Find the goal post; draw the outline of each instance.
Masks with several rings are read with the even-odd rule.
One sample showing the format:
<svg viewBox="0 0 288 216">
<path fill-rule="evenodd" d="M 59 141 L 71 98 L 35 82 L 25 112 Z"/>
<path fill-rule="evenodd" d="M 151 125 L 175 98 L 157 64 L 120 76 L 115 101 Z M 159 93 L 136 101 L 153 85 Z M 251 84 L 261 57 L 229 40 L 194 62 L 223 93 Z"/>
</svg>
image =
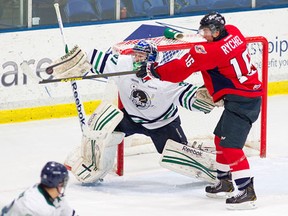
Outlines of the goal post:
<svg viewBox="0 0 288 216">
<path fill-rule="evenodd" d="M 266 38 L 262 36 L 253 36 L 251 37 L 246 37 L 247 44 L 251 59 L 251 61 L 257 68 L 259 72 L 259 77 L 262 81 L 263 85 L 263 90 L 261 112 L 258 120 L 254 123 L 247 140 L 247 145 L 248 147 L 256 150 L 261 158 L 266 158 L 267 142 L 267 98 L 268 76 L 268 42 Z M 173 58 L 174 55 L 181 50 L 188 49 L 196 42 L 203 41 L 203 38 L 201 38 L 195 34 L 191 35 L 186 35 L 180 40 L 171 40 L 164 37 L 147 38 L 147 40 L 152 40 L 157 46 L 162 61 L 168 61 Z M 125 150 L 130 147 L 125 145 L 124 141 L 118 145 L 118 152 L 116 160 L 116 173 L 121 176 L 124 172 L 124 164 Z M 141 39 L 124 41 L 117 44 L 113 47 L 113 51 L 122 54 L 132 54 L 132 47 Z M 201 140 L 204 133 L 204 139 L 209 140 L 209 142 L 213 142 L 213 131 L 205 132 L 207 124 L 203 128 Z M 132 140 L 133 146 L 151 144 L 150 138 L 146 141 L 140 140 L 142 137 L 138 139 Z M 201 75 L 197 75 L 191 74 L 192 80 L 188 79 L 194 84 L 199 85 L 198 82 L 203 82 Z M 192 135 L 186 134 L 189 141 L 200 138 Z M 213 119 L 216 124 L 219 119 L 219 115 L 211 119 L 209 113 L 209 120 Z M 135 152 L 135 154 L 141 154 L 141 147 L 139 152 Z M 185 134 L 185 125 L 182 124 Z M 197 121 L 202 123 L 202 119 Z M 205 118 L 205 116 L 201 116 L 200 118 Z M 214 124 L 209 124 L 209 126 Z"/>
<path fill-rule="evenodd" d="M 257 67 L 258 70 L 262 72 L 263 73 L 260 73 L 262 76 L 263 94 L 262 97 L 261 114 L 260 119 L 261 117 L 260 134 L 260 157 L 264 158 L 266 157 L 267 145 L 267 107 L 268 87 L 268 47 L 269 45 L 268 41 L 265 37 L 261 36 L 256 36 L 252 37 L 246 37 L 246 40 L 248 44 L 259 43 L 262 45 L 262 53 L 259 54 L 262 59 L 262 61 L 261 68 Z"/>
</svg>

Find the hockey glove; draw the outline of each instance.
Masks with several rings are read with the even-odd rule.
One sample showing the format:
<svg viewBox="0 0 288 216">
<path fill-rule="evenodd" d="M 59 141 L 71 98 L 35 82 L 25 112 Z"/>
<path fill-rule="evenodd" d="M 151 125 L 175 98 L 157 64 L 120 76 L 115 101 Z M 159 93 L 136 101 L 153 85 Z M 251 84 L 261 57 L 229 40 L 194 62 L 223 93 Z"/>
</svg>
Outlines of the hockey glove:
<svg viewBox="0 0 288 216">
<path fill-rule="evenodd" d="M 86 74 L 92 67 L 87 58 L 87 56 L 85 52 L 83 52 L 77 45 L 65 55 L 58 59 L 52 62 L 50 66 L 46 68 L 46 73 L 48 74 L 52 74 L 54 77 L 59 78 L 65 78 L 77 76 L 82 76 Z"/>
<path fill-rule="evenodd" d="M 214 103 L 213 100 L 212 96 L 209 93 L 206 87 L 204 85 L 200 87 L 197 90 L 195 98 L 195 101 L 194 101 L 192 106 L 196 109 L 205 113 L 206 114 L 211 112 L 217 104 Z"/>
<path fill-rule="evenodd" d="M 142 78 L 142 79 L 147 81 L 148 80 L 155 78 L 160 79 L 160 77 L 157 73 L 154 68 L 154 62 L 149 61 L 151 62 L 146 62 L 142 64 L 139 70 L 136 74 L 137 77 Z"/>
</svg>

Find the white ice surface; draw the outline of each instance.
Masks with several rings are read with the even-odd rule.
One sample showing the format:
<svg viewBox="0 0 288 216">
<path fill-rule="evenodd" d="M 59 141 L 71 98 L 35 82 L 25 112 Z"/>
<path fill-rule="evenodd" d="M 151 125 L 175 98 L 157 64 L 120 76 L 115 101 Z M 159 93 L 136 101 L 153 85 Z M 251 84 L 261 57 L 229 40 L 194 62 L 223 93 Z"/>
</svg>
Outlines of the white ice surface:
<svg viewBox="0 0 288 216">
<path fill-rule="evenodd" d="M 204 189 L 206 183 L 171 172 L 160 167 L 158 163 L 159 157 L 156 153 L 125 157 L 125 175 L 121 177 L 110 175 L 99 185 L 87 187 L 81 186 L 72 175 L 66 193 L 69 204 L 74 207 L 79 214 L 83 216 L 105 215 L 110 216 L 114 215 L 133 216 L 161 215 L 165 216 L 200 215 L 213 215 L 246 216 L 271 215 L 280 216 L 288 214 L 288 130 L 288 116 L 287 112 L 288 102 L 288 96 L 269 97 L 268 106 L 267 158 L 263 159 L 255 156 L 249 158 L 251 169 L 255 177 L 255 188 L 258 198 L 257 204 L 258 208 L 254 210 L 234 211 L 226 210 L 223 199 L 212 199 L 205 196 Z M 81 135 L 80 128 L 77 118 L 60 119 L 11 124 L 0 125 L 0 207 L 8 203 L 26 188 L 39 181 L 39 176 L 42 166 L 49 160 L 63 161 L 66 155 L 74 146 L 80 143 Z"/>
</svg>

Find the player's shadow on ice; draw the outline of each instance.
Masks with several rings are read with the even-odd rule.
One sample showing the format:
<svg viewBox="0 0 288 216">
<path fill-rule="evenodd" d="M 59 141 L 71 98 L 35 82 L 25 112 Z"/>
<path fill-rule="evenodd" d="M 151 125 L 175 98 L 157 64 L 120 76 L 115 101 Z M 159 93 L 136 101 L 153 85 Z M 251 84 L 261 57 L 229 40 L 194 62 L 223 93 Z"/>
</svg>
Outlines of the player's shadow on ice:
<svg viewBox="0 0 288 216">
<path fill-rule="evenodd" d="M 170 183 L 158 181 L 148 180 L 126 180 L 122 181 L 116 180 L 117 181 L 107 180 L 108 181 L 103 180 L 105 181 L 92 184 L 83 184 L 76 182 L 69 185 L 77 190 L 81 190 L 94 191 L 106 193 L 120 194 L 125 193 L 125 194 L 130 193 L 153 194 L 164 193 L 168 194 L 173 193 L 179 193 L 183 194 L 183 192 L 190 194 L 196 190 L 203 190 L 208 183 L 204 181 L 192 181 L 189 183 L 185 182 L 185 183 L 178 182 Z"/>
</svg>

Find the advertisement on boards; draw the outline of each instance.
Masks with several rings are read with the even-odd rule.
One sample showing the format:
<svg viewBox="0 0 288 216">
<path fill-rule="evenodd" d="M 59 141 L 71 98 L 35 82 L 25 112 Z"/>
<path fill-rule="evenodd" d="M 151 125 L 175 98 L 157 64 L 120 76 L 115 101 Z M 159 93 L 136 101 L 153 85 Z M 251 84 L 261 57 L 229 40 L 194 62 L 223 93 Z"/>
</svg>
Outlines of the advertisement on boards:
<svg viewBox="0 0 288 216">
<path fill-rule="evenodd" d="M 33 73 L 37 78 L 46 79 L 50 77 L 43 71 L 51 62 L 65 54 L 64 48 L 59 29 L 46 29 L 16 32 L 4 33 L 0 35 L 2 46 L 0 60 L 0 75 L 1 109 L 15 109 L 25 107 L 68 103 L 73 102 L 73 96 L 70 83 L 59 83 L 40 85 L 31 77 L 23 72 L 20 65 L 23 61 L 27 61 Z M 288 80 L 288 32 L 286 28 L 282 28 L 274 24 L 282 20 L 288 20 L 288 9 L 281 9 L 265 10 L 229 13 L 223 13 L 227 23 L 235 25 L 240 29 L 245 36 L 265 36 L 269 42 L 269 58 L 268 62 L 269 70 L 268 77 L 270 82 Z M 124 40 L 142 25 L 156 25 L 161 26 L 159 22 L 175 26 L 181 29 L 198 29 L 199 23 L 202 16 L 191 16 L 156 20 L 137 21 L 126 23 L 118 23 L 95 25 L 72 27 L 68 27 L 64 28 L 67 42 L 70 48 L 77 44 L 87 53 L 96 48 L 105 51 L 115 44 Z M 105 88 L 105 80 L 96 81 L 94 80 L 87 80 L 77 82 L 84 101 L 95 100 L 100 98 Z M 189 33 L 189 30 L 183 30 L 185 31 Z"/>
</svg>

